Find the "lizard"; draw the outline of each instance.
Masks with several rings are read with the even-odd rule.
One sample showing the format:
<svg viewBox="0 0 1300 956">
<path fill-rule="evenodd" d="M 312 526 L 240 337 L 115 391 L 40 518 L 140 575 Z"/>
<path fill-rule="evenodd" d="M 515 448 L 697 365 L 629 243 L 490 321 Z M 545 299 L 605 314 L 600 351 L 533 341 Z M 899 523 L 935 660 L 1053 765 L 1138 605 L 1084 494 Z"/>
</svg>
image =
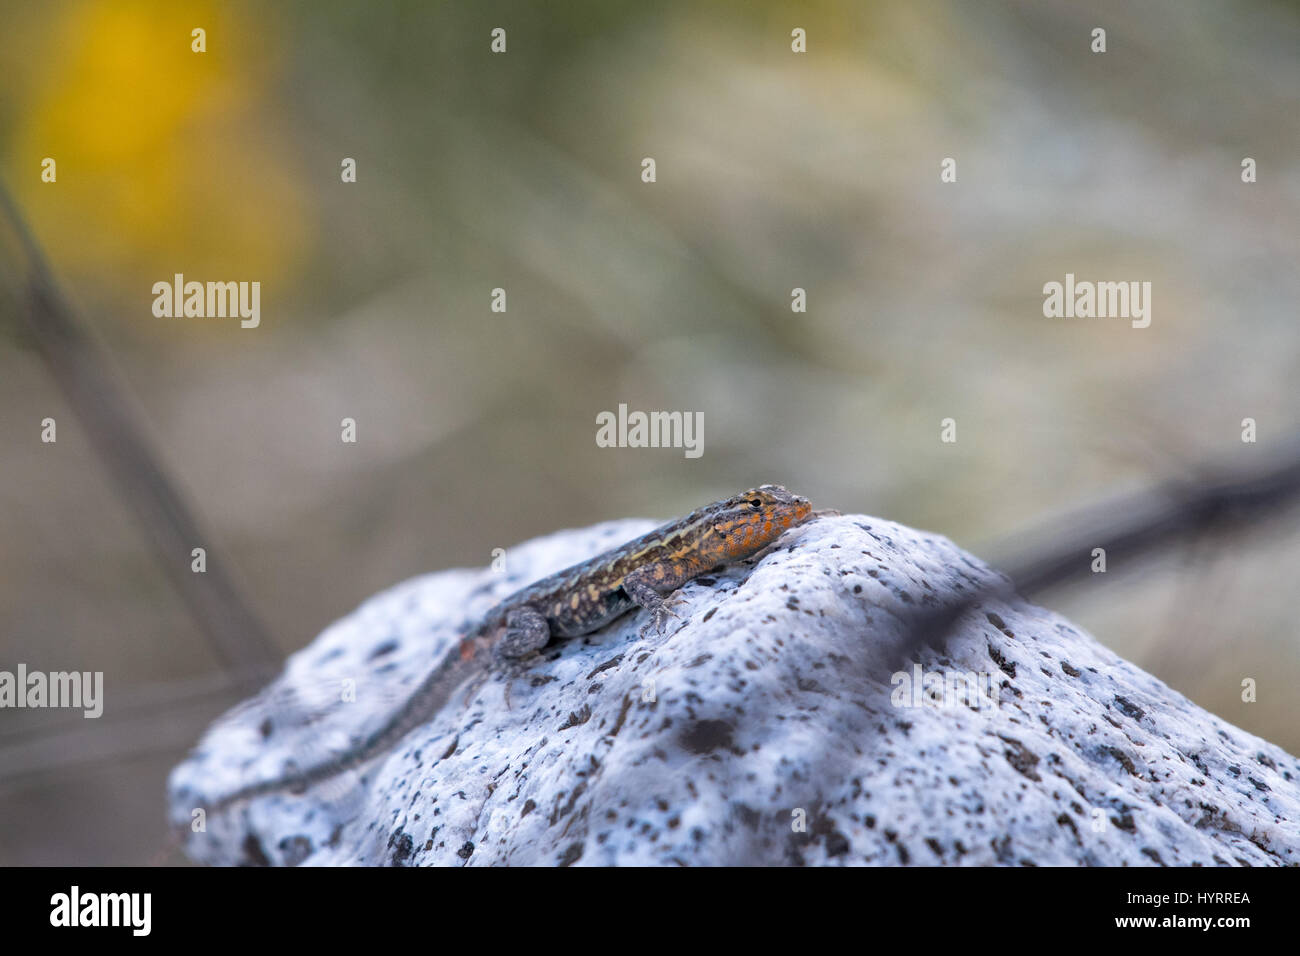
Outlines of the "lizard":
<svg viewBox="0 0 1300 956">
<path fill-rule="evenodd" d="M 752 557 L 776 541 L 784 532 L 814 516 L 809 499 L 790 493 L 783 486 L 767 484 L 709 504 L 625 543 L 532 583 L 502 599 L 463 635 L 379 729 L 345 751 L 282 776 L 247 785 L 219 798 L 207 808 L 214 813 L 238 802 L 279 792 L 300 793 L 310 786 L 362 766 L 396 746 L 409 732 L 433 719 L 460 686 L 473 678 L 480 682 L 495 671 L 519 673 L 555 638 L 570 638 L 593 633 L 634 608 L 646 609 L 652 615 L 640 633 L 663 632 L 678 588 L 711 569 Z"/>
</svg>

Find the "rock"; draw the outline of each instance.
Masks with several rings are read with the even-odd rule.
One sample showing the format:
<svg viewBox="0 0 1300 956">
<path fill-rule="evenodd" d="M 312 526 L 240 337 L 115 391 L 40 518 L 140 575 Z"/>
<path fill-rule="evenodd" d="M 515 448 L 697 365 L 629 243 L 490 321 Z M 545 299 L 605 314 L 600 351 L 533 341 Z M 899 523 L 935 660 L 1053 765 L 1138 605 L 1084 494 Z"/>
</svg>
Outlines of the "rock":
<svg viewBox="0 0 1300 956">
<path fill-rule="evenodd" d="M 1006 581 L 945 539 L 857 514 L 817 520 L 793 531 L 763 560 L 705 576 L 683 589 L 680 631 L 651 638 L 638 636 L 645 614 L 629 614 L 597 634 L 555 645 L 523 678 L 497 678 L 459 695 L 438 717 L 364 771 L 301 793 L 258 798 L 209 816 L 206 832 L 187 834 L 191 857 L 212 864 L 888 864 L 1181 865 L 1300 864 L 1300 760 L 1209 714 L 1055 614 L 1017 599 L 989 598 L 963 614 L 941 650 L 925 649 L 892 677 L 881 670 L 923 612 Z M 259 698 L 221 718 L 170 779 L 170 816 L 185 825 L 205 799 L 311 761 L 374 729 L 475 615 L 521 585 L 641 533 L 651 524 L 624 520 L 538 539 L 510 550 L 510 575 L 456 570 L 417 578 L 372 598 L 291 659 L 283 676 Z M 344 680 L 355 680 L 356 702 L 338 702 Z"/>
</svg>

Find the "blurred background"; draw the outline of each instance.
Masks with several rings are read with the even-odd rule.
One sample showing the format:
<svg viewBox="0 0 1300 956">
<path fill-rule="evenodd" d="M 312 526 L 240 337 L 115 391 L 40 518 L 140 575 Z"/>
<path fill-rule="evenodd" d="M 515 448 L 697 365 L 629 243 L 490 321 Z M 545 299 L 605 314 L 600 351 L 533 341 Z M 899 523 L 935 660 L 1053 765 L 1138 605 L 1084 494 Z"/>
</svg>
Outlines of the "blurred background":
<svg viewBox="0 0 1300 956">
<path fill-rule="evenodd" d="M 278 649 L 289 654 L 374 592 L 428 570 L 488 563 L 491 551 L 549 531 L 628 515 L 664 518 L 760 482 L 781 482 L 827 507 L 876 515 L 946 535 L 986 560 L 1014 555 L 1038 527 L 1119 494 L 1198 477 L 1204 462 L 1247 468 L 1299 430 L 1300 10 L 1295 2 L 741 2 L 207 3 L 188 0 L 0 3 L 0 171 L 79 312 L 107 346 L 170 470 L 232 564 Z M 240 698 L 117 493 L 10 302 L 0 321 L 0 669 L 104 671 L 107 709 L 96 722 L 65 711 L 0 711 L 0 864 L 151 863 L 164 847 L 163 778 L 213 718 Z M 1300 524 L 1292 513 L 1249 538 L 1206 538 L 1040 597 L 1111 647 L 1228 721 L 1300 753 L 1298 625 L 1291 602 L 1300 568 Z M 261 281 L 261 324 L 154 317 L 152 284 L 178 273 L 195 280 Z M 1078 278 L 1152 282 L 1152 322 L 1043 318 L 1043 284 Z M 704 451 L 597 448 L 596 414 L 619 407 L 704 413 Z M 1241 703 L 1242 678 L 1259 680 L 1259 702 Z M 42 418 L 58 420 L 57 444 L 40 442 Z M 1244 417 L 1260 423 L 1257 444 L 1240 441 Z M 507 54 L 488 49 L 494 27 L 507 29 Z M 790 52 L 793 28 L 807 30 L 808 54 Z M 58 183 L 40 182 L 45 156 L 57 158 Z M 944 157 L 957 159 L 957 183 L 939 182 Z M 356 158 L 357 183 L 340 182 L 342 158 Z M 190 52 L 192 28 L 207 30 L 207 53 Z M 342 418 L 357 420 L 357 443 L 340 442 Z M 807 289 L 808 312 L 791 312 L 792 288 Z M 1107 53 L 1089 51 L 1095 26 L 1107 29 Z M 641 182 L 642 157 L 657 160 L 657 183 Z M 1245 156 L 1258 161 L 1258 183 L 1241 182 Z M 22 283 L 13 258 L 0 264 L 5 283 Z M 939 441 L 946 417 L 957 420 L 957 443 Z M 508 312 L 490 311 L 495 287 L 507 290 Z"/>
</svg>

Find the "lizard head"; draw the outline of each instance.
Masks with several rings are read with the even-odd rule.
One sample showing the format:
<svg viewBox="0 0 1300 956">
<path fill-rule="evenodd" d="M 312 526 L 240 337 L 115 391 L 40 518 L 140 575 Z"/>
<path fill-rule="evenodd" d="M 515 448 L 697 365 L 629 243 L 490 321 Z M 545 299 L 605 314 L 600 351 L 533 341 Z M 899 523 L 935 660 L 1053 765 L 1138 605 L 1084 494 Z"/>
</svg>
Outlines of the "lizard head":
<svg viewBox="0 0 1300 956">
<path fill-rule="evenodd" d="M 811 504 L 808 499 L 791 493 L 780 485 L 764 485 L 716 503 L 712 522 L 713 530 L 722 540 L 722 545 L 728 559 L 735 560 L 753 555 L 780 537 L 785 531 L 807 519 L 811 513 Z"/>
</svg>

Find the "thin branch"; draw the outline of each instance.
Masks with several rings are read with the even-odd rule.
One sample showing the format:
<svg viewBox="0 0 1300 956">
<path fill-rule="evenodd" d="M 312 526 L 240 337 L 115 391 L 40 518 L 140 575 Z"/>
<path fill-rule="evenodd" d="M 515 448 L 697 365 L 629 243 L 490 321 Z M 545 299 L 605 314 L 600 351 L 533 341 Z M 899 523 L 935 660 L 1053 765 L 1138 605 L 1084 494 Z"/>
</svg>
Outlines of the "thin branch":
<svg viewBox="0 0 1300 956">
<path fill-rule="evenodd" d="M 0 226 L 16 240 L 27 263 L 13 274 L 19 310 L 45 362 L 83 426 L 89 440 L 146 537 L 150 547 L 224 666 L 249 687 L 256 687 L 283 658 L 235 582 L 227 562 L 166 469 L 152 443 L 105 346 L 77 316 L 51 272 L 41 250 L 4 185 L 0 183 Z M 190 554 L 195 546 L 206 549 L 207 573 L 197 574 L 190 571 Z"/>
<path fill-rule="evenodd" d="M 1104 549 L 1108 565 L 1135 561 L 1186 540 L 1248 530 L 1278 520 L 1286 509 L 1300 503 L 1300 435 L 1284 451 L 1259 469 L 1231 474 L 1212 468 L 1197 469 L 1197 474 L 1220 475 L 1200 483 L 1173 483 L 1161 491 L 1144 493 L 1117 500 L 1065 521 L 1065 529 L 1046 539 L 1058 542 L 1003 564 L 1008 580 L 973 593 L 957 604 L 918 615 L 907 638 L 899 647 L 890 668 L 895 669 L 926 646 L 940 647 L 959 618 L 985 601 L 1034 595 L 1073 580 L 1092 578 L 1093 549 Z"/>
</svg>

